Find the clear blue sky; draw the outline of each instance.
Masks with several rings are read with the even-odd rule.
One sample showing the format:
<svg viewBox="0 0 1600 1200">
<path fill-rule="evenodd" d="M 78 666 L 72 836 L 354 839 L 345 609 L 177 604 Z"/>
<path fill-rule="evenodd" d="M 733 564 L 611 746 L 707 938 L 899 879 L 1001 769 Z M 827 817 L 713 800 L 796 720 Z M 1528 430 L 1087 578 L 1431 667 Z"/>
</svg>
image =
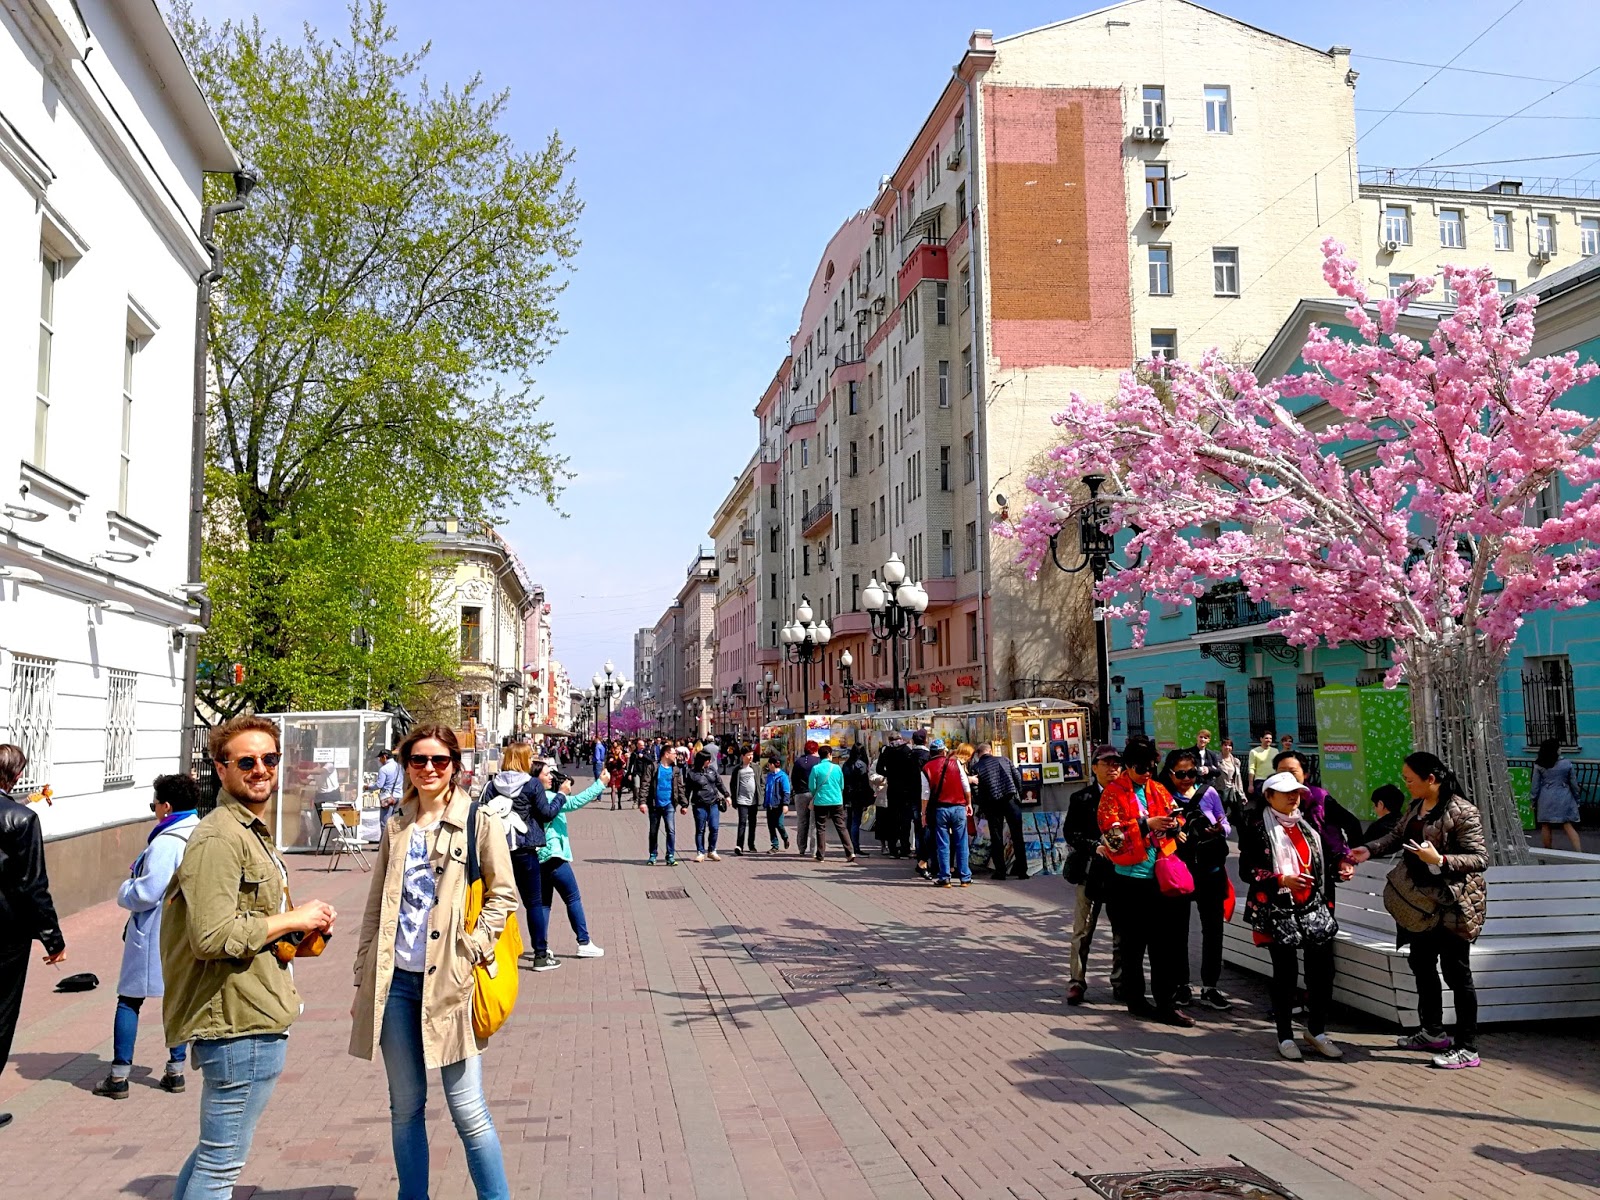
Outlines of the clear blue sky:
<svg viewBox="0 0 1600 1200">
<path fill-rule="evenodd" d="M 573 174 L 586 205 L 578 265 L 560 307 L 566 336 L 542 371 L 543 407 L 576 474 L 563 499 L 566 520 L 530 502 L 512 515 L 507 532 L 554 605 L 556 653 L 576 679 L 586 679 L 607 656 L 630 673 L 634 629 L 654 622 L 675 591 L 718 503 L 755 446 L 754 404 L 784 353 L 819 253 L 840 222 L 871 199 L 877 179 L 896 163 L 977 27 L 1005 36 L 1100 7 L 1093 3 L 927 1 L 869 6 L 838 0 L 801 4 L 641 0 L 527 4 L 494 0 L 393 0 L 391 14 L 406 45 L 432 41 L 429 78 L 453 82 L 479 71 L 491 86 L 511 89 L 510 129 L 531 148 L 556 128 L 576 152 Z M 1600 64 L 1593 0 L 1527 0 L 1454 64 L 1516 77 L 1445 72 L 1403 107 L 1415 113 L 1483 114 L 1459 117 L 1398 114 L 1377 122 L 1433 71 L 1365 55 L 1442 65 L 1510 7 L 1514 0 L 1462 0 L 1448 5 L 1366 0 L 1321 6 L 1242 0 L 1214 5 L 1229 15 L 1317 47 L 1353 47 L 1362 165 L 1418 164 L 1560 86 Z M 1599 71 L 1528 111 L 1438 159 L 1450 163 L 1592 151 L 1594 156 L 1506 167 L 1511 174 L 1600 176 L 1600 75 Z M 267 25 L 292 35 L 294 22 L 310 19 L 331 36 L 343 27 L 343 5 L 333 0 L 257 0 Z M 219 17 L 251 7 L 237 0 L 200 0 Z"/>
</svg>

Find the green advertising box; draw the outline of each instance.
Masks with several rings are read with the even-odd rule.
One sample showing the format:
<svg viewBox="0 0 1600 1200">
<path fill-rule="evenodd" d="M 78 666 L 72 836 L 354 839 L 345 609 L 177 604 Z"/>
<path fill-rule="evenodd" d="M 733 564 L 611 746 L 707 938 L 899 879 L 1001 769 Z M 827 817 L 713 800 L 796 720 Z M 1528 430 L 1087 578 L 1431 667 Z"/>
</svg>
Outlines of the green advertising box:
<svg viewBox="0 0 1600 1200">
<path fill-rule="evenodd" d="M 1387 689 L 1379 685 L 1362 687 L 1331 685 L 1316 690 L 1316 713 L 1320 747 L 1320 784 L 1349 811 L 1367 822 L 1376 817 L 1369 800 L 1373 790 L 1386 783 L 1400 785 L 1402 760 L 1410 752 L 1412 737 L 1408 687 Z"/>
<path fill-rule="evenodd" d="M 1186 696 L 1181 698 L 1163 697 L 1154 700 L 1154 736 L 1158 749 L 1163 754 L 1179 747 L 1193 747 L 1196 743 L 1196 733 L 1203 728 L 1216 733 L 1218 709 L 1215 699 L 1208 696 Z"/>
</svg>

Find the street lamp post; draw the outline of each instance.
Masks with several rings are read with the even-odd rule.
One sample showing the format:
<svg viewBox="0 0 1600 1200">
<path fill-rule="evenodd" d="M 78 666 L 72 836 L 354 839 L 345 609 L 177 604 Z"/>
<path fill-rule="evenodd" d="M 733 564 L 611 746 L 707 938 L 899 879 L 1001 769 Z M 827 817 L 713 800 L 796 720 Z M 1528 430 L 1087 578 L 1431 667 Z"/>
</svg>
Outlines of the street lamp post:
<svg viewBox="0 0 1600 1200">
<path fill-rule="evenodd" d="M 762 707 L 765 720 L 770 722 L 772 715 L 773 706 L 779 691 L 779 685 L 775 680 L 771 671 L 766 671 L 764 677 L 755 684 L 756 697 L 758 704 Z"/>
<path fill-rule="evenodd" d="M 594 690 L 596 705 L 596 722 L 597 726 L 601 701 L 604 706 L 607 742 L 611 740 L 612 735 L 611 722 L 611 705 L 613 697 L 622 693 L 629 685 L 626 679 L 615 673 L 615 666 L 609 658 L 603 665 L 604 677 L 597 671 L 591 680 Z"/>
<path fill-rule="evenodd" d="M 852 697 L 853 677 L 852 673 L 853 657 L 848 648 L 839 657 L 838 662 L 841 686 L 845 696 L 845 712 L 847 716 L 852 710 Z"/>
<path fill-rule="evenodd" d="M 884 582 L 881 586 L 874 575 L 862 595 L 862 603 L 870 614 L 872 636 L 877 642 L 886 643 L 890 654 L 892 687 L 896 708 L 900 703 L 899 641 L 909 642 L 922 628 L 922 614 L 928 606 L 929 596 L 919 583 L 906 580 L 906 566 L 897 553 L 892 553 L 881 569 Z"/>
<path fill-rule="evenodd" d="M 1083 480 L 1088 492 L 1088 501 L 1078 512 L 1080 560 L 1073 566 L 1063 564 L 1058 554 L 1058 539 L 1073 511 L 1066 504 L 1057 508 L 1059 530 L 1050 537 L 1050 553 L 1055 566 L 1066 574 L 1076 574 L 1088 567 L 1095 585 L 1094 614 L 1098 702 L 1096 712 L 1095 742 L 1108 742 L 1110 733 L 1109 661 L 1106 621 L 1098 592 L 1099 585 L 1105 577 L 1115 546 L 1114 536 L 1103 529 L 1110 518 L 1110 502 L 1100 497 L 1100 490 L 1106 480 L 1100 475 L 1085 475 Z"/>
<path fill-rule="evenodd" d="M 801 665 L 804 713 L 809 713 L 809 676 L 811 663 L 821 660 L 821 650 L 831 638 L 831 631 L 825 620 L 819 623 L 813 623 L 813 610 L 804 594 L 790 623 L 780 630 L 779 636 L 788 662 Z"/>
</svg>

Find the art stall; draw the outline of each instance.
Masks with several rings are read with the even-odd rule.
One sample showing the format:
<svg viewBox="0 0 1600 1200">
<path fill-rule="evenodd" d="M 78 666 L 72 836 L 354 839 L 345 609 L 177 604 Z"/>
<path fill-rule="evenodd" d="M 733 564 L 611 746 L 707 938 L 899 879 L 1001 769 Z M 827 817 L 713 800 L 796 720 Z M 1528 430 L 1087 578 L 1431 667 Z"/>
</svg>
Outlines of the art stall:
<svg viewBox="0 0 1600 1200">
<path fill-rule="evenodd" d="M 326 830 L 337 824 L 358 829 L 361 841 L 376 841 L 379 828 L 379 808 L 376 796 L 377 752 L 392 745 L 392 714 L 374 710 L 265 714 L 280 726 L 283 758 L 278 775 L 278 791 L 268 818 L 278 845 L 286 850 L 317 850 L 329 842 Z"/>
</svg>

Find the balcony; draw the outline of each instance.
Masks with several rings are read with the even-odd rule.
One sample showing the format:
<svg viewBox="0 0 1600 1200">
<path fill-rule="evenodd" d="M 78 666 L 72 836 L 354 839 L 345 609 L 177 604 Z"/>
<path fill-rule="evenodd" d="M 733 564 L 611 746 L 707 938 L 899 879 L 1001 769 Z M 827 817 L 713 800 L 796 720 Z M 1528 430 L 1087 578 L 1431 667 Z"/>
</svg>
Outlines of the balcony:
<svg viewBox="0 0 1600 1200">
<path fill-rule="evenodd" d="M 785 429 L 791 429 L 798 425 L 813 422 L 816 417 L 816 405 L 807 405 L 795 409 L 790 413 L 785 425 Z"/>
<path fill-rule="evenodd" d="M 809 537 L 818 532 L 831 520 L 833 509 L 833 500 L 830 495 L 820 500 L 804 513 L 802 520 L 802 536 Z"/>
<path fill-rule="evenodd" d="M 740 529 L 740 541 L 742 545 L 752 546 L 756 544 L 756 534 L 754 528 L 745 527 Z"/>
<path fill-rule="evenodd" d="M 835 358 L 835 367 L 843 367 L 866 361 L 866 344 L 864 340 L 856 340 L 837 351 Z"/>
<path fill-rule="evenodd" d="M 1209 633 L 1263 625 L 1281 615 L 1281 611 L 1266 603 L 1251 600 L 1241 584 L 1229 583 L 1215 586 L 1202 595 L 1196 602 L 1196 623 L 1198 633 Z"/>
</svg>

